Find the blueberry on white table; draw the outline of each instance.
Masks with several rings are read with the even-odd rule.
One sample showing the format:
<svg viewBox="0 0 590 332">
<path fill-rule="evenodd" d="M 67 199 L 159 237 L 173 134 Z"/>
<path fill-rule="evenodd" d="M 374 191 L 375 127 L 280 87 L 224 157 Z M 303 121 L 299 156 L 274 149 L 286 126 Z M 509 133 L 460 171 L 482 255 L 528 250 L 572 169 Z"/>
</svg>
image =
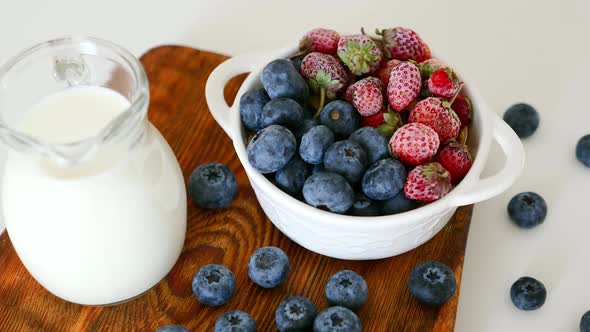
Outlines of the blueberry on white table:
<svg viewBox="0 0 590 332">
<path fill-rule="evenodd" d="M 409 283 L 409 288 L 412 295 L 419 301 L 428 305 L 437 306 L 441 305 L 451 298 L 456 289 L 456 281 L 454 273 L 448 265 L 435 261 L 426 261 L 415 267 L 410 276 Z"/>
<path fill-rule="evenodd" d="M 195 275 L 192 282 L 192 289 L 196 297 L 202 304 L 210 306 L 219 306 L 228 302 L 235 292 L 235 278 L 233 273 L 223 265 L 215 264 L 208 264 L 199 269 Z"/>
<path fill-rule="evenodd" d="M 247 313 L 243 311 L 238 310 L 234 310 L 225 313 L 216 320 L 214 327 L 214 332 L 256 332 L 257 330 L 256 323 L 252 316 Z"/>
<path fill-rule="evenodd" d="M 576 157 L 584 166 L 589 167 L 590 167 L 590 134 L 582 137 L 578 142 L 576 148 Z"/>
<path fill-rule="evenodd" d="M 290 272 L 290 264 L 287 254 L 279 248 L 270 246 L 268 247 L 263 247 L 255 251 L 250 258 L 248 265 L 248 273 L 252 281 L 258 285 L 265 288 L 272 288 L 277 286 L 286 280 Z"/>
<path fill-rule="evenodd" d="M 511 299 L 513 303 L 518 309 L 527 311 L 539 309 L 545 302 L 547 294 L 545 287 L 541 282 L 531 277 L 521 277 L 511 286 L 510 293 Z"/>
<path fill-rule="evenodd" d="M 238 187 L 234 173 L 226 166 L 220 163 L 207 163 L 196 168 L 190 175 L 188 187 L 189 194 L 193 202 L 203 208 L 221 208 L 230 204 L 237 192 Z"/>
<path fill-rule="evenodd" d="M 335 306 L 342 306 L 352 310 L 355 310 L 365 303 L 368 297 L 368 287 L 364 278 L 355 272 L 350 270 L 343 270 L 334 274 L 329 280 L 326 286 L 325 292 L 329 304 Z"/>
<path fill-rule="evenodd" d="M 580 326 L 580 332 L 590 332 L 590 311 L 587 311 L 581 318 L 579 326 Z"/>
<path fill-rule="evenodd" d="M 308 298 L 299 296 L 291 296 L 280 303 L 275 312 L 275 322 L 280 332 L 287 332 L 306 331 L 310 330 L 317 315 L 317 310 L 313 304 Z"/>
<path fill-rule="evenodd" d="M 509 216 L 514 223 L 520 227 L 525 228 L 531 228 L 543 223 L 547 214 L 547 205 L 544 199 L 539 194 L 532 192 L 523 192 L 514 196 L 509 203 L 507 208 Z"/>
<path fill-rule="evenodd" d="M 331 307 L 321 312 L 316 318 L 314 322 L 313 329 L 314 332 L 362 332 L 362 325 L 360 320 L 354 312 L 347 308 L 339 306 Z"/>
<path fill-rule="evenodd" d="M 535 108 L 528 104 L 524 103 L 517 103 L 508 108 L 503 117 L 504 121 L 509 125 L 520 138 L 526 138 L 532 135 L 538 128 L 540 121 L 539 115 Z"/>
</svg>

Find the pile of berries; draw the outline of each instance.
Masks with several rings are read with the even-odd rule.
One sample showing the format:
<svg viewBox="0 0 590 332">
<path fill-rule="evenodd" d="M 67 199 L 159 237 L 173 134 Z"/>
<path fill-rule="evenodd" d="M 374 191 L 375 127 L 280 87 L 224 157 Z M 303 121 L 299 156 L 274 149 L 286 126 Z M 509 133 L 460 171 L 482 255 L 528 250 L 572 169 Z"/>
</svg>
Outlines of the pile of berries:
<svg viewBox="0 0 590 332">
<path fill-rule="evenodd" d="M 290 59 L 277 59 L 266 65 L 261 74 L 262 88 L 246 92 L 240 99 L 240 112 L 243 125 L 255 134 L 248 144 L 247 151 L 250 164 L 285 192 L 314 206 L 335 213 L 366 216 L 387 215 L 406 211 L 441 198 L 462 180 L 472 165 L 472 158 L 465 143 L 472 112 L 470 101 L 461 91 L 463 84 L 452 69 L 431 55 L 429 46 L 411 29 L 398 27 L 376 31 L 377 37 L 365 34 L 341 35 L 334 30 L 318 28 L 307 32 L 300 42 L 300 51 Z"/>
</svg>

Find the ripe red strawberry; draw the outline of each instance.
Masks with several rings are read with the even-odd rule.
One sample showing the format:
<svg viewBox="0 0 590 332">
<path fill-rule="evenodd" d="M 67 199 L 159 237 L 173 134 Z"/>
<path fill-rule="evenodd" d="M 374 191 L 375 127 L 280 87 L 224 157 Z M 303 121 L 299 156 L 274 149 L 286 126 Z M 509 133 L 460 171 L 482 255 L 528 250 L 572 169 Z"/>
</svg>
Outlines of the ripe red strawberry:
<svg viewBox="0 0 590 332">
<path fill-rule="evenodd" d="M 352 35 L 342 36 L 339 41 L 337 53 L 342 61 L 354 75 L 359 76 L 368 73 L 373 73 L 380 67 L 383 61 L 383 53 L 376 43 L 369 37 L 365 35 L 357 34 L 359 35 Z"/>
<path fill-rule="evenodd" d="M 434 156 L 438 150 L 440 143 L 439 138 L 435 131 L 428 126 L 418 123 L 409 123 L 400 128 L 394 133 L 389 142 L 390 148 L 393 154 L 399 158 L 403 163 L 409 166 L 415 166 L 423 164 L 430 161 Z"/>
<path fill-rule="evenodd" d="M 432 95 L 446 98 L 450 98 L 456 94 L 459 89 L 461 84 L 459 80 L 451 68 L 447 67 L 445 68 L 441 68 L 433 72 L 429 78 L 427 82 L 428 88 Z"/>
<path fill-rule="evenodd" d="M 382 84 L 380 80 L 374 77 L 367 77 L 367 78 L 360 80 L 349 86 L 347 90 L 346 89 L 345 99 L 353 104 L 359 113 L 363 116 L 368 116 L 376 114 L 381 110 L 383 103 Z"/>
<path fill-rule="evenodd" d="M 365 117 L 361 117 L 360 126 L 361 127 L 369 126 L 375 128 L 385 137 L 390 138 L 396 130 L 400 128 L 403 124 L 402 120 L 399 113 L 389 110 L 383 107 L 378 113 Z"/>
<path fill-rule="evenodd" d="M 444 68 L 448 67 L 447 66 L 444 62 L 439 59 L 435 58 L 430 58 L 420 63 L 419 65 L 421 72 L 421 74 L 423 81 L 427 81 L 430 77 L 432 73 L 439 69 Z"/>
<path fill-rule="evenodd" d="M 436 162 L 432 162 L 427 164 L 418 166 L 409 172 L 404 187 L 404 192 L 407 198 L 420 202 L 428 203 L 439 199 L 446 195 L 451 190 L 451 177 L 448 171 L 443 166 Z"/>
<path fill-rule="evenodd" d="M 419 95 L 422 83 L 419 68 L 414 64 L 410 62 L 403 62 L 393 68 L 391 72 L 389 83 L 387 87 L 387 94 L 390 108 L 397 111 L 401 111 L 408 107 L 416 98 Z"/>
<path fill-rule="evenodd" d="M 454 101 L 451 106 L 451 107 L 455 112 L 459 118 L 461 123 L 461 128 L 465 127 L 469 125 L 471 121 L 472 112 L 472 108 L 470 100 L 466 96 L 459 94 Z"/>
<path fill-rule="evenodd" d="M 397 28 L 384 29 L 381 31 L 377 31 L 377 34 L 381 35 L 383 39 L 384 50 L 386 58 L 392 58 L 404 61 L 409 60 L 413 60 L 417 62 L 421 62 L 430 58 L 430 50 L 428 46 L 420 37 L 416 32 L 410 29 L 402 27 L 395 27 Z"/>
<path fill-rule="evenodd" d="M 442 148 L 434 159 L 443 166 L 447 170 L 448 170 L 451 176 L 452 183 L 456 185 L 463 179 L 471 167 L 472 165 L 472 159 L 468 150 L 467 146 L 458 142 L 453 140 Z"/>
<path fill-rule="evenodd" d="M 438 135 L 441 143 L 445 143 L 451 139 L 454 139 L 458 136 L 460 128 L 460 121 L 458 117 L 450 107 L 449 103 L 438 98 L 430 97 L 419 101 L 413 108 L 410 113 L 408 122 L 413 123 L 421 123 L 433 129 Z"/>
<path fill-rule="evenodd" d="M 315 28 L 304 35 L 300 42 L 299 48 L 301 53 L 306 54 L 312 52 L 318 52 L 332 55 L 336 54 L 338 43 L 340 37 L 339 33 L 334 30 L 321 28 Z"/>
<path fill-rule="evenodd" d="M 392 60 L 390 60 L 383 66 L 378 70 L 376 74 L 378 78 L 382 81 L 383 85 L 383 86 L 387 87 L 388 85 L 392 69 L 396 66 L 402 62 L 393 58 Z"/>
<path fill-rule="evenodd" d="M 325 97 L 332 98 L 346 86 L 349 78 L 348 74 L 342 65 L 334 56 L 317 52 L 312 52 L 303 59 L 301 66 L 301 74 L 307 81 L 312 91 L 320 94 L 320 102 L 319 111 L 322 108 L 325 101 Z"/>
</svg>

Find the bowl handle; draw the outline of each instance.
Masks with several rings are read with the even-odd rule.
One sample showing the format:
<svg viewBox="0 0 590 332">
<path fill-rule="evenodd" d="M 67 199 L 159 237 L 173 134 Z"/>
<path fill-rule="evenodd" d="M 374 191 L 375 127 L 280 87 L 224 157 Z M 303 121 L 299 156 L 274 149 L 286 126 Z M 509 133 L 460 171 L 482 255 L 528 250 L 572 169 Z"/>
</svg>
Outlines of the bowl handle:
<svg viewBox="0 0 590 332">
<path fill-rule="evenodd" d="M 260 59 L 265 59 L 264 53 L 257 52 L 255 53 L 250 53 L 230 58 L 217 66 L 209 76 L 206 83 L 205 92 L 206 99 L 210 112 L 216 121 L 222 128 L 229 137 L 233 140 L 233 136 L 239 127 L 239 117 L 233 116 L 230 112 L 231 107 L 226 103 L 224 95 L 224 89 L 229 80 L 237 75 L 250 72 L 255 70 L 265 62 Z M 234 103 L 239 101 L 239 93 Z"/>
<path fill-rule="evenodd" d="M 521 174 L 524 167 L 525 153 L 521 141 L 512 129 L 496 114 L 490 112 L 490 119 L 493 123 L 493 137 L 503 151 L 506 157 L 505 165 L 498 173 L 484 179 L 480 179 L 472 184 L 462 189 L 461 192 L 454 195 L 450 203 L 452 206 L 463 206 L 486 200 L 496 196 L 508 189 L 517 179 Z"/>
</svg>

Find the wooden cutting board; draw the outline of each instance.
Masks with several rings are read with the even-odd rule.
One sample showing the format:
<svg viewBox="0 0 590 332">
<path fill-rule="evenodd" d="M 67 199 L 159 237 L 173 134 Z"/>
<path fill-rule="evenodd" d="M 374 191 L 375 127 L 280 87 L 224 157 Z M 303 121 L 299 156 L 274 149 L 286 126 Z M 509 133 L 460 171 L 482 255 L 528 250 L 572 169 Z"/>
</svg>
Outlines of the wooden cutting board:
<svg viewBox="0 0 590 332">
<path fill-rule="evenodd" d="M 369 301 L 357 311 L 365 331 L 452 331 L 454 327 L 459 291 L 441 308 L 433 308 L 420 304 L 411 297 L 407 287 L 408 276 L 415 265 L 429 259 L 442 261 L 453 267 L 459 286 L 472 207 L 461 207 L 446 227 L 425 245 L 397 257 L 374 261 L 344 261 L 321 256 L 298 246 L 275 228 L 262 211 L 229 139 L 208 112 L 204 94 L 205 83 L 210 72 L 228 57 L 222 55 L 179 46 L 163 46 L 150 50 L 140 58 L 149 77 L 151 97 L 149 118 L 169 142 L 179 161 L 186 180 L 194 168 L 205 162 L 217 161 L 225 163 L 236 173 L 240 192 L 228 208 L 211 211 L 200 209 L 189 203 L 187 235 L 182 255 L 169 275 L 154 288 L 135 300 L 115 306 L 101 307 L 82 306 L 66 302 L 50 294 L 35 281 L 22 265 L 5 231 L 0 237 L 0 331 L 152 331 L 165 324 L 181 324 L 193 331 L 212 331 L 215 320 L 225 311 L 239 309 L 249 312 L 256 319 L 259 331 L 275 331 L 274 311 L 278 304 L 289 295 L 308 296 L 320 310 L 328 307 L 323 290 L 328 279 L 337 270 L 352 269 L 364 276 L 369 286 Z M 201 305 L 192 294 L 191 281 L 196 270 L 206 263 L 219 263 L 231 268 L 237 279 L 236 295 L 225 305 L 214 309 Z M 290 258 L 292 271 L 286 282 L 275 289 L 263 289 L 251 282 L 247 274 L 247 261 L 254 250 L 264 245 L 275 245 L 286 251 Z M 245 75 L 232 79 L 226 88 L 226 99 L 232 101 Z"/>
</svg>

